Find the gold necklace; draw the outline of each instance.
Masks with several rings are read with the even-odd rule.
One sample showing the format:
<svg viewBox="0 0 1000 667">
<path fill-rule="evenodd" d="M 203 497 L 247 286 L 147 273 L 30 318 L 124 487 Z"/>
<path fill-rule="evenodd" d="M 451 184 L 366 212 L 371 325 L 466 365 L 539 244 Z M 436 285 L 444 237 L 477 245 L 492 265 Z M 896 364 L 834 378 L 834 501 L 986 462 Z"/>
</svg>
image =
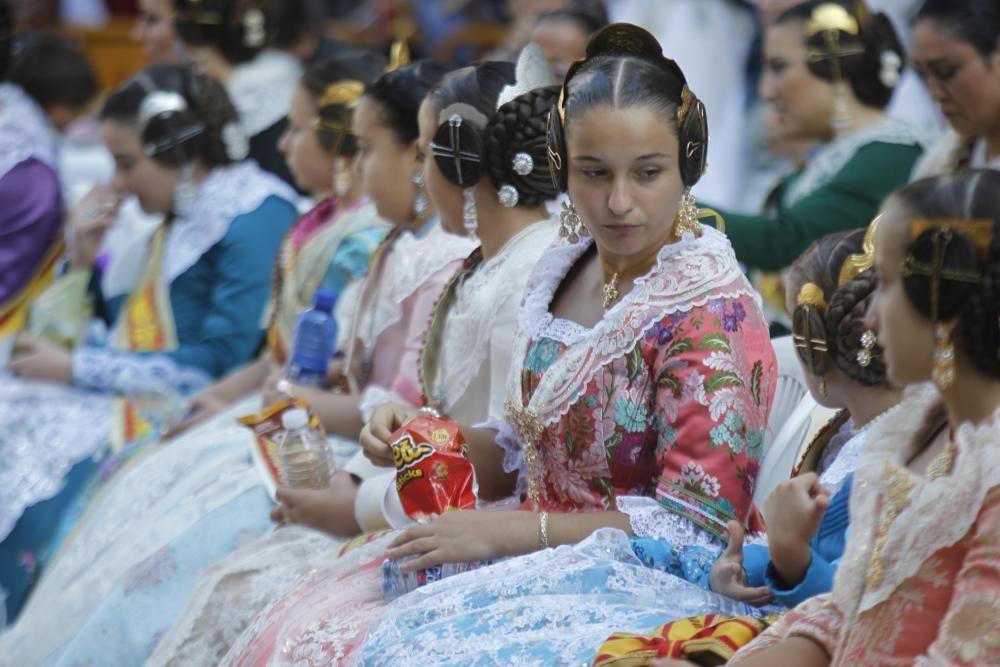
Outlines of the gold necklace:
<svg viewBox="0 0 1000 667">
<path fill-rule="evenodd" d="M 603 296 L 603 306 L 606 311 L 621 296 L 618 287 L 621 280 L 631 279 L 644 274 L 648 272 L 656 262 L 661 248 L 657 248 L 653 253 L 636 264 L 621 271 L 617 271 L 605 262 L 598 252 L 602 270 L 605 276 L 611 273 L 611 278 L 604 283 L 602 288 Z"/>
<path fill-rule="evenodd" d="M 943 451 L 929 463 L 926 469 L 925 474 L 926 479 L 931 481 L 951 474 L 954 465 L 957 449 L 953 439 L 949 439 L 948 443 Z"/>
</svg>

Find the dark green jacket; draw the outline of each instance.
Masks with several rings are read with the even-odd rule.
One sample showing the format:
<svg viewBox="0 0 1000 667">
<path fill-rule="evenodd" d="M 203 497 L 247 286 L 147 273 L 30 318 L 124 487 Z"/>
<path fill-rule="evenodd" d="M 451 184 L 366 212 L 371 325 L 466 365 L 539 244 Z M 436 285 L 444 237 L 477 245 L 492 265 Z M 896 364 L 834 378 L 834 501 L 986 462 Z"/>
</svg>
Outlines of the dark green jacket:
<svg viewBox="0 0 1000 667">
<path fill-rule="evenodd" d="M 721 213 L 725 219 L 726 232 L 740 261 L 752 267 L 764 270 L 779 270 L 788 266 L 816 240 L 832 232 L 868 226 L 886 197 L 906 184 L 915 164 L 923 150 L 920 144 L 892 142 L 874 140 L 857 148 L 829 178 L 809 174 L 810 170 L 823 168 L 820 159 L 836 165 L 845 158 L 831 154 L 834 144 L 822 149 L 805 169 L 784 179 L 776 193 L 777 209 L 773 214 L 757 216 Z M 798 193 L 794 200 L 790 196 L 799 180 L 807 177 L 816 182 L 816 187 L 807 193 Z"/>
</svg>

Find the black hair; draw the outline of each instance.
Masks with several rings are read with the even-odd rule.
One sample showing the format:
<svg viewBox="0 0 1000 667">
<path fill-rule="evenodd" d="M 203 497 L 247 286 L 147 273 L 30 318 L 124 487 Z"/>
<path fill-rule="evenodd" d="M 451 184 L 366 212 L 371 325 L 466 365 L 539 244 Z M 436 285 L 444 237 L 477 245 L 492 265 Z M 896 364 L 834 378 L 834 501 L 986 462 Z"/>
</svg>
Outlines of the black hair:
<svg viewBox="0 0 1000 667">
<path fill-rule="evenodd" d="M 305 0 L 270 0 L 269 13 L 271 31 L 271 41 L 273 45 L 279 48 L 290 50 L 297 46 L 303 35 L 312 32 L 312 28 L 310 24 L 311 16 Z"/>
<path fill-rule="evenodd" d="M 994 0 L 927 0 L 918 11 L 915 21 L 929 20 L 938 24 L 956 38 L 973 46 L 985 58 L 996 52 L 1000 38 L 1000 5 Z"/>
<path fill-rule="evenodd" d="M 97 79 L 88 60 L 77 42 L 67 37 L 51 33 L 39 33 L 31 38 L 16 54 L 11 63 L 7 79 L 20 87 L 44 109 L 60 106 L 80 111 L 94 100 L 99 90 Z"/>
<path fill-rule="evenodd" d="M 1000 172 L 989 170 L 973 170 L 940 177 L 924 179 L 909 185 L 893 195 L 893 199 L 901 203 L 913 218 L 965 220 L 971 225 L 991 226 L 982 232 L 989 242 L 981 250 L 961 228 L 932 228 L 924 231 L 909 243 L 906 250 L 907 264 L 913 262 L 928 266 L 932 264 L 936 251 L 942 254 L 942 275 L 938 275 L 938 322 L 957 320 L 957 342 L 978 370 L 989 377 L 1000 377 L 1000 233 L 997 228 L 1000 217 Z M 904 271 L 904 288 L 909 300 L 916 310 L 929 319 L 934 317 L 932 299 L 935 279 L 924 271 Z M 957 275 L 971 276 L 972 280 L 950 278 Z M 941 232 L 946 234 L 942 243 Z"/>
<path fill-rule="evenodd" d="M 213 79 L 199 73 L 188 65 L 158 64 L 149 67 L 120 87 L 108 97 L 100 114 L 100 119 L 129 124 L 137 123 L 141 104 L 151 92 L 159 91 L 179 93 L 184 99 L 189 109 L 179 118 L 168 118 L 151 121 L 140 139 L 143 144 L 163 144 L 171 147 L 153 156 L 158 161 L 175 168 L 196 159 L 209 168 L 232 163 L 233 159 L 228 153 L 223 136 L 225 127 L 237 121 L 237 113 L 222 85 Z M 201 126 L 201 132 L 182 141 L 173 141 L 172 136 L 183 127 Z"/>
<path fill-rule="evenodd" d="M 386 60 L 381 54 L 374 52 L 359 52 L 351 54 L 326 58 L 308 67 L 301 78 L 301 85 L 317 106 L 317 113 L 321 124 L 316 130 L 319 142 L 326 151 L 349 157 L 355 155 L 357 151 L 356 139 L 350 132 L 353 109 L 341 104 L 336 104 L 320 107 L 319 103 L 328 87 L 340 81 L 350 80 L 360 82 L 367 90 L 384 70 L 386 65 Z M 343 128 L 342 132 L 332 128 Z"/>
<path fill-rule="evenodd" d="M 273 42 L 271 8 L 266 0 L 174 0 L 174 20 L 176 31 L 184 43 L 190 46 L 215 48 L 228 63 L 235 65 L 249 62 L 266 46 Z"/>
<path fill-rule="evenodd" d="M 683 183 L 689 187 L 693 186 L 701 176 L 704 169 L 704 156 L 707 150 L 708 138 L 707 122 L 695 122 L 696 109 L 692 107 L 683 129 L 679 125 L 677 110 L 683 102 L 682 95 L 685 84 L 679 69 L 665 67 L 645 57 L 628 55 L 601 55 L 590 60 L 572 78 L 567 87 L 566 110 L 566 133 L 569 134 L 573 119 L 577 118 L 590 108 L 607 104 L 619 109 L 647 105 L 665 116 L 674 134 L 680 138 L 683 130 L 685 144 L 699 146 L 700 159 L 686 160 L 679 158 Z"/>
<path fill-rule="evenodd" d="M 871 361 L 866 368 L 858 363 L 858 353 L 863 349 L 861 338 L 867 329 L 865 322 L 867 311 L 874 295 L 877 284 L 873 269 L 865 270 L 838 288 L 841 270 L 848 258 L 862 253 L 866 229 L 855 229 L 831 234 L 816 241 L 790 267 L 787 283 L 790 292 L 796 293 L 805 284 L 812 283 L 822 291 L 827 307 L 813 310 L 814 326 L 820 325 L 825 333 L 828 351 L 825 355 L 850 379 L 867 386 L 888 386 L 886 370 L 880 350 L 873 350 Z M 812 359 L 817 374 L 822 375 L 827 364 L 820 357 L 820 353 Z"/>
<path fill-rule="evenodd" d="M 890 102 L 895 87 L 884 84 L 881 77 L 883 53 L 891 52 L 898 56 L 901 70 L 906 60 L 906 54 L 898 35 L 885 13 L 874 13 L 865 21 L 858 17 L 853 2 L 834 2 L 830 0 L 811 0 L 793 6 L 781 13 L 775 21 L 775 25 L 791 22 L 808 22 L 816 9 L 824 5 L 834 4 L 842 7 L 859 22 L 859 36 L 841 33 L 841 43 L 845 44 L 850 40 L 858 41 L 859 53 L 840 57 L 840 64 L 844 78 L 849 84 L 855 96 L 863 105 L 884 109 Z M 834 81 L 835 68 L 828 58 L 808 63 L 809 70 L 817 77 L 826 81 Z M 825 35 L 819 34 L 810 38 L 804 37 L 807 47 L 819 50 L 826 50 Z"/>
<path fill-rule="evenodd" d="M 538 18 L 538 23 L 550 20 L 565 20 L 575 23 L 586 36 L 590 36 L 608 25 L 609 21 L 606 7 L 603 1 L 586 2 L 582 0 L 572 2 L 565 8 L 544 13 Z"/>
<path fill-rule="evenodd" d="M 379 78 L 364 95 L 378 104 L 385 125 L 392 130 L 401 144 L 410 146 L 419 136 L 418 115 L 420 106 L 425 96 L 445 75 L 451 69 L 446 65 L 434 60 L 422 60 L 385 74 Z"/>
<path fill-rule="evenodd" d="M 13 47 L 14 19 L 13 15 L 7 0 L 0 0 L 0 81 L 4 80 L 10 61 Z"/>
</svg>

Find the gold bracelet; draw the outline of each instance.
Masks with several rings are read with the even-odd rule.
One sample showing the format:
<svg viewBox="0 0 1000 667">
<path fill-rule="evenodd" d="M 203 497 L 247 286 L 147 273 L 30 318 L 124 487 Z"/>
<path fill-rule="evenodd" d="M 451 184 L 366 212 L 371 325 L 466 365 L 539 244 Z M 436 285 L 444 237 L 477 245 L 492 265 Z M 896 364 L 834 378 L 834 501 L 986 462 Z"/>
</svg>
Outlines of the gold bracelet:
<svg viewBox="0 0 1000 667">
<path fill-rule="evenodd" d="M 549 536 L 548 532 L 549 526 L 549 513 L 544 511 L 539 513 L 539 535 L 540 549 L 545 549 L 549 548 Z"/>
</svg>

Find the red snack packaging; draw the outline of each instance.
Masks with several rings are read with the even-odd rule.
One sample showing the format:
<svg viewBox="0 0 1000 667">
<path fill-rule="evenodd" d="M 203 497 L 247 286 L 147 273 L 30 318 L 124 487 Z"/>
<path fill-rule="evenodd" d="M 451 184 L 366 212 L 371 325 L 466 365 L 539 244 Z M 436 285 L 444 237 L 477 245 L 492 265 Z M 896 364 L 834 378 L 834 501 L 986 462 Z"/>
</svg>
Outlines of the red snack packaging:
<svg viewBox="0 0 1000 667">
<path fill-rule="evenodd" d="M 459 425 L 453 421 L 422 414 L 410 420 L 392 435 L 391 443 L 396 469 L 396 488 L 403 508 L 409 517 L 417 521 L 422 521 L 452 510 L 474 509 L 476 505 L 474 470 L 467 457 L 467 446 L 461 434 Z"/>
</svg>

